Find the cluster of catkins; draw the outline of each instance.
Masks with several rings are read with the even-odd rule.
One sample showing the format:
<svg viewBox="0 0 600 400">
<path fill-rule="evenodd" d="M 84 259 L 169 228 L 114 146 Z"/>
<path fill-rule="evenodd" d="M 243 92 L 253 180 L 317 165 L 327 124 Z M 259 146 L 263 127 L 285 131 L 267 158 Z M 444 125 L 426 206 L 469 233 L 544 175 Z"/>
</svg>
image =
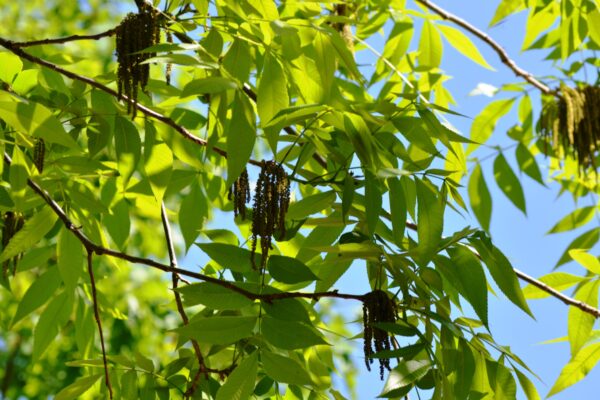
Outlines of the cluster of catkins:
<svg viewBox="0 0 600 400">
<path fill-rule="evenodd" d="M 391 350 L 391 344 L 388 332 L 373 326 L 378 323 L 394 323 L 397 319 L 397 308 L 395 303 L 384 290 L 375 290 L 365 295 L 363 301 L 364 353 L 366 366 L 369 371 L 374 360 L 373 354 L 386 350 Z M 391 370 L 389 359 L 383 358 L 379 358 L 379 363 L 380 377 L 383 381 L 384 369 Z"/>
<path fill-rule="evenodd" d="M 279 232 L 281 236 L 285 234 L 285 217 L 290 203 L 290 188 L 288 176 L 282 166 L 274 161 L 263 161 L 254 194 L 254 200 L 252 212 L 252 261 L 255 266 L 255 252 L 260 238 L 261 260 L 260 266 L 264 267 L 271 246 L 272 238 L 275 232 Z M 235 215 L 241 215 L 242 219 L 246 217 L 246 204 L 250 202 L 250 191 L 248 174 L 245 169 L 231 188 L 229 198 L 233 197 Z"/>
<path fill-rule="evenodd" d="M 559 157 L 565 153 L 570 153 L 577 161 L 582 172 L 592 167 L 595 171 L 595 154 L 600 142 L 600 88 L 595 86 L 589 86 L 572 88 L 566 85 L 562 85 L 560 90 L 561 96 L 555 100 L 548 102 L 543 109 L 540 121 L 540 129 L 542 135 L 550 144 Z"/>
<path fill-rule="evenodd" d="M 149 76 L 149 65 L 142 63 L 150 58 L 156 55 L 152 53 L 141 53 L 139 52 L 158 43 L 160 39 L 160 30 L 157 13 L 152 8 L 148 7 L 143 9 L 138 13 L 130 13 L 125 17 L 117 28 L 116 35 L 116 49 L 118 65 L 117 75 L 118 79 L 118 93 L 119 97 L 125 96 L 130 100 L 137 101 L 138 88 L 144 90 L 148 82 Z M 128 113 L 132 113 L 135 117 L 135 108 L 128 100 Z"/>
</svg>

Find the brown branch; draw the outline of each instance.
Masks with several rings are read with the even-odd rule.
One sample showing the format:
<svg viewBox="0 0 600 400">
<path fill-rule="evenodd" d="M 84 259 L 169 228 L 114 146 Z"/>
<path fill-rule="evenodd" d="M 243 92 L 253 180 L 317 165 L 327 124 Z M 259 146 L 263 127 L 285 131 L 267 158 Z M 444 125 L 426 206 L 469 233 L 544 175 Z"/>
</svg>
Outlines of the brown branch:
<svg viewBox="0 0 600 400">
<path fill-rule="evenodd" d="M 20 48 L 40 45 L 55 44 L 64 44 L 68 42 L 82 40 L 98 40 L 105 37 L 109 37 L 115 35 L 117 28 L 112 28 L 106 31 L 97 34 L 87 35 L 73 35 L 61 38 L 51 38 L 31 41 L 21 42 L 13 42 L 13 46 L 14 45 Z"/>
<path fill-rule="evenodd" d="M 108 363 L 106 353 L 105 344 L 102 327 L 101 321 L 98 308 L 97 294 L 92 262 L 93 253 L 93 249 L 86 248 L 87 252 L 87 266 L 91 284 L 91 290 L 94 314 L 99 333 L 104 367 L 105 375 L 105 381 L 107 388 L 109 392 L 109 398 L 112 399 L 113 397 L 113 392 L 111 383 L 110 383 Z"/>
<path fill-rule="evenodd" d="M 116 91 L 92 79 L 67 70 L 57 65 L 32 55 L 24 51 L 13 42 L 0 37 L 0 45 L 20 57 L 38 65 L 51 69 L 71 79 L 80 81 L 107 93 L 118 99 L 122 98 L 142 113 L 171 127 L 185 138 L 201 146 L 207 146 L 207 141 L 194 135 L 182 126 L 169 117 L 151 109 L 123 95 L 119 96 Z M 217 147 L 211 147 L 211 150 L 224 157 L 227 157 L 227 152 Z M 256 166 L 262 166 L 261 162 L 250 159 L 249 163 Z"/>
<path fill-rule="evenodd" d="M 498 55 L 502 63 L 512 70 L 516 75 L 521 77 L 544 93 L 550 95 L 559 96 L 558 92 L 552 89 L 537 79 L 529 72 L 518 66 L 514 60 L 510 58 L 508 54 L 501 45 L 484 32 L 463 19 L 449 12 L 428 0 L 414 0 L 421 4 L 446 20 L 454 23 L 476 36 L 490 46 Z"/>
<path fill-rule="evenodd" d="M 7 399 L 7 393 L 14 375 L 17 356 L 20 349 L 21 344 L 22 340 L 22 336 L 18 335 L 11 352 L 9 354 L 4 367 L 4 375 L 1 382 L 0 387 L 0 399 Z"/>
<path fill-rule="evenodd" d="M 185 394 L 186 398 L 191 398 L 196 390 L 201 375 L 210 372 L 222 373 L 224 371 L 218 370 L 214 370 L 207 368 L 198 342 L 194 339 L 191 339 L 192 345 L 199 364 L 199 368 L 197 373 L 193 379 Z M 166 241 L 171 268 L 177 268 L 177 260 L 169 222 L 164 202 L 161 202 L 161 218 Z M 172 272 L 172 283 L 176 306 L 184 325 L 189 325 L 189 319 L 184 308 L 180 293 L 177 290 L 180 279 L 178 272 Z"/>
</svg>

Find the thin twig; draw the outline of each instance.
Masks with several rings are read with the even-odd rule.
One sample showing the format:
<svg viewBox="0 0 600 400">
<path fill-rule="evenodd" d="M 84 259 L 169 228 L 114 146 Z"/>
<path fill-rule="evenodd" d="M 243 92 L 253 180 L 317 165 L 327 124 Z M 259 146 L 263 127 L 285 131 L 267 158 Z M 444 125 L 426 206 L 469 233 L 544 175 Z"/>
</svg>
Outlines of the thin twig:
<svg viewBox="0 0 600 400">
<path fill-rule="evenodd" d="M 123 95 L 119 96 L 116 91 L 92 79 L 67 70 L 57 65 L 32 55 L 22 50 L 13 42 L 0 37 L 0 45 L 20 57 L 34 63 L 53 70 L 69 78 L 80 81 L 107 93 L 118 99 L 122 98 L 138 110 L 145 115 L 161 122 L 173 128 L 181 135 L 185 138 L 201 146 L 207 146 L 207 141 L 194 135 L 182 126 L 169 117 L 151 109 Z M 227 152 L 217 147 L 213 146 L 211 150 L 224 157 L 227 157 Z M 250 159 L 249 163 L 256 166 L 261 166 L 261 162 Z"/>
<path fill-rule="evenodd" d="M 177 259 L 167 213 L 164 203 L 163 201 L 161 204 L 161 218 L 166 241 L 171 268 L 177 268 Z M 202 373 L 207 374 L 207 370 L 199 344 L 195 339 L 191 339 L 192 345 L 199 364 L 198 372 L 192 381 L 185 393 L 185 398 L 191 398 L 196 390 L 199 379 Z M 172 283 L 176 306 L 184 325 L 189 325 L 189 319 L 184 308 L 180 293 L 177 290 L 178 284 L 180 280 L 179 276 L 177 272 L 171 272 Z M 217 373 L 222 371 L 213 371 Z"/>
<path fill-rule="evenodd" d="M 91 284 L 91 290 L 94 314 L 99 334 L 102 353 L 105 375 L 105 380 L 106 386 L 109 392 L 109 398 L 113 400 L 113 392 L 111 383 L 110 383 L 108 363 L 106 353 L 105 344 L 102 327 L 101 321 L 98 308 L 96 285 L 93 270 L 92 260 L 93 254 L 93 249 L 89 248 L 86 248 L 87 252 L 87 266 Z"/>
<path fill-rule="evenodd" d="M 521 77 L 544 93 L 559 97 L 558 91 L 552 89 L 537 79 L 529 72 L 518 66 L 514 60 L 510 58 L 508 54 L 501 45 L 484 32 L 463 19 L 449 12 L 428 0 L 414 0 L 421 4 L 446 20 L 454 23 L 476 36 L 490 46 L 498 55 L 502 63 L 512 70 L 516 75 Z"/>
<path fill-rule="evenodd" d="M 569 306 L 573 306 L 588 314 L 592 315 L 596 318 L 600 318 L 600 310 L 591 306 L 588 304 L 574 299 L 558 291 L 538 280 L 515 268 L 513 268 L 515 273 L 519 278 L 544 291 L 554 297 L 560 300 L 565 304 Z"/>
<path fill-rule="evenodd" d="M 8 357 L 5 363 L 4 369 L 4 373 L 0 387 L 0 399 L 7 399 L 7 393 L 9 388 L 11 384 L 12 379 L 15 374 L 15 367 L 16 361 L 21 345 L 22 340 L 22 336 L 18 335 L 16 340 Z"/>
<path fill-rule="evenodd" d="M 55 44 L 64 44 L 68 42 L 83 40 L 98 40 L 102 38 L 112 36 L 116 34 L 117 28 L 111 28 L 111 29 L 97 34 L 87 35 L 73 35 L 61 38 L 51 38 L 31 41 L 21 42 L 13 42 L 13 46 L 14 45 L 20 48 L 40 45 Z"/>
</svg>

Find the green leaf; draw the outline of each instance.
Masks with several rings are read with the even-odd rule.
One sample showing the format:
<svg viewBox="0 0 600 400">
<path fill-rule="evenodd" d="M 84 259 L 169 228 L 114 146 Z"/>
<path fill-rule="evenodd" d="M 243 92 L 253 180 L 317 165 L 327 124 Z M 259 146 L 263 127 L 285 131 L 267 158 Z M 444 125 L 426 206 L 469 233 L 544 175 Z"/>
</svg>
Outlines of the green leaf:
<svg viewBox="0 0 600 400">
<path fill-rule="evenodd" d="M 122 387 L 121 395 L 123 399 L 131 399 L 138 398 L 138 391 L 137 372 L 134 370 L 127 370 L 121 377 L 121 389 Z"/>
<path fill-rule="evenodd" d="M 296 385 L 311 385 L 312 382 L 308 373 L 304 367 L 299 362 L 294 359 L 290 358 L 267 351 L 261 351 L 261 359 L 265 373 L 277 382 L 279 382 Z"/>
<path fill-rule="evenodd" d="M 545 186 L 539 167 L 534 157 L 531 153 L 528 148 L 521 143 L 519 143 L 516 149 L 516 157 L 520 170 L 539 183 Z"/>
<path fill-rule="evenodd" d="M 418 203 L 417 227 L 419 242 L 415 253 L 416 260 L 420 265 L 424 265 L 433 258 L 437 251 L 441 238 L 443 226 L 444 209 L 441 198 L 439 198 L 432 185 L 428 182 L 415 179 Z"/>
<path fill-rule="evenodd" d="M 230 74 L 241 82 L 248 82 L 253 60 L 248 44 L 245 40 L 235 38 L 232 45 L 224 56 L 222 65 Z"/>
<path fill-rule="evenodd" d="M 600 228 L 593 228 L 574 239 L 563 253 L 554 268 L 555 269 L 560 266 L 572 260 L 568 252 L 572 249 L 591 249 L 600 239 Z"/>
<path fill-rule="evenodd" d="M 185 242 L 186 248 L 187 250 L 192 245 L 198 236 L 203 225 L 205 219 L 208 215 L 208 206 L 207 201 L 197 180 L 195 180 L 190 186 L 190 192 L 184 196 L 181 205 L 178 216 L 179 225 Z"/>
<path fill-rule="evenodd" d="M 588 33 L 590 37 L 596 45 L 600 45 L 600 12 L 597 7 L 589 11 L 586 16 L 588 23 L 587 25 L 588 29 Z"/>
<path fill-rule="evenodd" d="M 517 389 L 515 380 L 509 369 L 503 365 L 499 363 L 492 363 L 495 364 L 495 375 L 492 379 L 495 384 L 493 389 L 494 391 L 494 399 L 503 400 L 501 399 L 512 400 L 516 400 L 516 391 Z"/>
<path fill-rule="evenodd" d="M 42 305 L 45 304 L 56 291 L 60 285 L 61 281 L 61 277 L 58 268 L 51 267 L 41 275 L 35 279 L 25 293 L 18 306 L 17 311 L 11 322 L 11 327 Z"/>
<path fill-rule="evenodd" d="M 367 229 L 368 233 L 372 236 L 375 232 L 381 211 L 382 205 L 382 195 L 378 181 L 372 172 L 365 168 L 365 205 Z"/>
<path fill-rule="evenodd" d="M 453 47 L 460 53 L 474 62 L 490 70 L 495 70 L 488 63 L 468 36 L 467 36 L 459 30 L 450 26 L 442 25 L 438 25 L 438 28 L 442 34 L 450 44 Z"/>
<path fill-rule="evenodd" d="M 10 84 L 12 83 L 14 78 L 22 70 L 23 64 L 20 58 L 14 54 L 7 52 L 0 52 L 0 65 L 2 65 L 2 69 L 0 71 L 0 80 Z"/>
<path fill-rule="evenodd" d="M 173 165 L 173 154 L 169 147 L 166 143 L 157 141 L 156 131 L 152 124 L 147 124 L 146 129 L 144 149 L 144 168 L 154 195 L 159 204 L 162 200 L 163 196 L 170 181 Z"/>
<path fill-rule="evenodd" d="M 43 354 L 49 345 L 55 338 L 59 332 L 59 330 L 68 320 L 70 316 L 73 304 L 73 294 L 66 291 L 63 291 L 51 300 L 50 302 L 41 314 L 39 319 L 35 327 L 34 334 L 32 357 L 33 362 L 37 362 Z"/>
<path fill-rule="evenodd" d="M 291 350 L 310 347 L 327 343 L 317 332 L 313 327 L 301 322 L 293 321 L 285 321 L 266 316 L 262 320 L 262 332 L 266 340 L 271 344 L 282 349 Z"/>
<path fill-rule="evenodd" d="M 229 268 L 233 271 L 242 273 L 252 270 L 251 255 L 251 251 L 236 246 L 222 243 L 195 243 L 202 250 L 214 261 L 225 268 Z"/>
<path fill-rule="evenodd" d="M 257 106 L 258 114 L 263 125 L 267 123 L 280 111 L 288 107 L 289 103 L 289 97 L 287 87 L 287 81 L 282 67 L 279 61 L 268 52 L 265 58 L 263 69 L 258 85 L 257 92 Z"/>
<path fill-rule="evenodd" d="M 184 286 L 177 288 L 177 291 L 183 295 L 183 302 L 187 307 L 201 304 L 211 309 L 218 310 L 233 310 L 245 307 L 253 303 L 253 300 L 249 299 L 241 294 L 240 294 L 216 284 L 208 282 L 201 282 Z"/>
<path fill-rule="evenodd" d="M 201 343 L 220 345 L 225 345 L 233 343 L 241 339 L 251 336 L 257 320 L 257 317 L 231 316 L 215 316 L 203 318 L 195 318 L 190 321 L 188 325 L 183 326 L 174 330 L 186 338 L 194 339 Z"/>
<path fill-rule="evenodd" d="M 568 316 L 568 334 L 572 356 L 576 355 L 579 351 L 586 343 L 592 331 L 595 320 L 595 317 L 574 306 L 570 306 Z M 575 299 L 580 301 L 594 308 L 598 308 L 598 289 L 600 285 L 600 281 L 595 280 L 583 283 L 578 289 L 575 294 Z"/>
<path fill-rule="evenodd" d="M 234 183 L 246 166 L 251 156 L 256 138 L 256 119 L 251 105 L 245 94 L 236 91 L 236 96 L 232 106 L 232 114 L 227 131 L 227 182 L 226 184 L 228 188 Z"/>
<path fill-rule="evenodd" d="M 315 51 L 315 58 L 314 60 L 319 69 L 317 69 L 322 85 L 323 95 L 322 102 L 326 103 L 330 96 L 334 79 L 334 75 L 336 70 L 336 59 L 333 55 L 335 54 L 335 49 L 328 35 L 321 31 L 317 30 L 313 40 L 313 44 Z"/>
<path fill-rule="evenodd" d="M 285 298 L 283 299 L 279 299 L 269 302 L 263 301 L 262 306 L 266 313 L 273 318 L 289 321 L 296 321 L 310 324 L 310 317 L 306 308 L 303 304 L 303 301 L 295 298 Z"/>
<path fill-rule="evenodd" d="M 34 103 L 0 102 L 0 118 L 17 130 L 23 133 L 39 137 L 50 143 L 56 143 L 72 149 L 77 149 L 78 145 L 65 130 L 62 124 L 52 113 L 48 108 L 38 103 Z"/>
<path fill-rule="evenodd" d="M 563 291 L 585 280 L 586 278 L 563 272 L 553 272 L 536 279 L 558 291 Z M 539 299 L 551 296 L 547 292 L 540 289 L 533 285 L 529 284 L 522 290 L 527 299 Z"/>
<path fill-rule="evenodd" d="M 563 232 L 575 229 L 580 227 L 588 223 L 593 217 L 595 213 L 596 207 L 594 206 L 585 206 L 587 207 L 582 207 L 575 210 L 564 217 L 548 232 L 548 234 L 555 233 Z"/>
<path fill-rule="evenodd" d="M 496 283 L 502 292 L 506 295 L 508 299 L 528 314 L 533 317 L 519 284 L 518 278 L 510 262 L 502 252 L 497 247 L 493 245 L 489 239 L 485 240 L 469 240 L 475 248 L 486 265 Z"/>
<path fill-rule="evenodd" d="M 56 214 L 48 207 L 43 207 L 30 218 L 26 220 L 23 228 L 12 237 L 8 244 L 3 250 L 0 256 L 0 262 L 6 261 L 36 246 L 39 242 L 53 227 L 57 219 Z"/>
<path fill-rule="evenodd" d="M 542 400 L 535 386 L 529 379 L 527 376 L 517 369 L 515 367 L 515 371 L 521 387 L 523 391 L 527 397 L 527 400 Z"/>
<path fill-rule="evenodd" d="M 141 156 L 141 141 L 139 133 L 135 125 L 127 119 L 116 115 L 114 128 L 115 144 L 119 171 L 124 180 L 124 184 L 128 182 L 136 168 Z"/>
<path fill-rule="evenodd" d="M 516 99 L 503 99 L 491 102 L 480 112 L 474 120 L 471 126 L 471 140 L 476 143 L 469 144 L 466 151 L 467 155 L 476 149 L 479 145 L 484 143 L 489 139 L 492 134 L 499 119 L 510 111 Z"/>
<path fill-rule="evenodd" d="M 573 249 L 568 251 L 569 256 L 574 260 L 584 267 L 589 271 L 596 275 L 600 275 L 600 262 L 597 257 L 590 254 L 585 250 L 579 249 Z"/>
<path fill-rule="evenodd" d="M 318 278 L 304 263 L 294 258 L 277 255 L 271 255 L 268 260 L 267 268 L 271 276 L 276 280 L 283 283 L 292 284 L 317 280 Z"/>
<path fill-rule="evenodd" d="M 236 89 L 238 87 L 235 81 L 227 78 L 215 76 L 192 80 L 183 89 L 180 97 L 185 97 L 198 95 L 219 93 L 227 90 Z"/>
<path fill-rule="evenodd" d="M 129 204 L 127 199 L 123 198 L 111 206 L 110 212 L 112 213 L 103 216 L 103 222 L 108 232 L 118 247 L 123 250 L 125 249 L 127 241 L 130 236 L 131 221 L 130 220 Z"/>
<path fill-rule="evenodd" d="M 526 215 L 526 207 L 525 198 L 522 187 L 518 178 L 513 171 L 504 156 L 500 153 L 496 158 L 494 162 L 494 176 L 498 185 L 502 191 L 516 207 L 520 209 Z"/>
<path fill-rule="evenodd" d="M 251 398 L 255 385 L 258 374 L 258 361 L 257 350 L 249 356 L 245 358 L 233 371 L 229 376 L 226 381 L 219 389 L 217 393 L 216 400 L 246 400 Z"/>
<path fill-rule="evenodd" d="M 28 164 L 24 154 L 18 146 L 15 146 L 13 150 L 13 155 L 12 162 L 10 166 L 10 176 L 9 176 L 11 187 L 11 196 L 17 210 L 23 210 L 25 206 L 25 200 L 28 180 L 31 175 L 31 169 Z"/>
<path fill-rule="evenodd" d="M 83 264 L 84 260 L 83 247 L 78 238 L 70 231 L 63 227 L 60 232 L 57 244 L 57 264 L 63 281 L 67 290 L 74 291 L 77 286 L 78 281 L 83 272 Z"/>
<path fill-rule="evenodd" d="M 481 226 L 484 230 L 489 231 L 490 227 L 491 214 L 492 210 L 492 199 L 480 165 L 478 162 L 471 173 L 468 185 L 468 191 L 471 208 Z"/>
<path fill-rule="evenodd" d="M 594 343 L 580 350 L 562 370 L 557 380 L 548 394 L 549 397 L 562 391 L 583 379 L 596 365 L 600 359 L 600 343 Z"/>
<path fill-rule="evenodd" d="M 68 386 L 62 389 L 54 398 L 56 400 L 69 400 L 81 398 L 81 396 L 89 390 L 104 374 L 103 373 L 99 373 L 94 375 L 78 378 L 75 382 Z"/>
<path fill-rule="evenodd" d="M 396 368 L 393 369 L 389 374 L 388 378 L 382 391 L 378 396 L 378 398 L 394 398 L 398 397 L 398 390 L 413 384 L 424 376 L 431 368 L 431 364 L 429 360 L 401 360 Z"/>
<path fill-rule="evenodd" d="M 328 108 L 324 105 L 318 104 L 305 104 L 301 105 L 296 105 L 281 110 L 269 121 L 265 124 L 263 124 L 263 128 L 272 128 L 275 130 L 279 130 L 287 126 L 290 126 L 314 118 Z"/>
<path fill-rule="evenodd" d="M 524 4 L 523 0 L 502 0 L 496 9 L 495 13 L 489 25 L 491 27 L 497 24 L 503 20 L 510 15 L 522 9 L 523 9 Z"/>
<path fill-rule="evenodd" d="M 461 287 L 457 288 L 462 296 L 471 304 L 475 312 L 482 322 L 487 326 L 488 324 L 488 318 L 487 283 L 484 272 L 478 259 L 472 252 L 463 246 L 458 247 L 447 250 L 454 264 L 454 274 L 459 282 Z"/>
<path fill-rule="evenodd" d="M 407 214 L 407 208 L 405 196 L 400 180 L 396 178 L 388 178 L 387 181 L 389 189 L 389 199 L 392 227 L 395 244 L 400 245 L 403 241 L 406 224 Z"/>
<path fill-rule="evenodd" d="M 331 207 L 335 201 L 336 196 L 334 191 L 326 191 L 305 197 L 299 201 L 291 203 L 285 217 L 289 219 L 300 220 L 318 212 Z"/>
<path fill-rule="evenodd" d="M 420 66 L 434 68 L 440 66 L 443 52 L 443 45 L 439 31 L 436 28 L 429 20 L 425 20 L 423 26 L 419 43 L 419 51 L 417 59 Z"/>
</svg>

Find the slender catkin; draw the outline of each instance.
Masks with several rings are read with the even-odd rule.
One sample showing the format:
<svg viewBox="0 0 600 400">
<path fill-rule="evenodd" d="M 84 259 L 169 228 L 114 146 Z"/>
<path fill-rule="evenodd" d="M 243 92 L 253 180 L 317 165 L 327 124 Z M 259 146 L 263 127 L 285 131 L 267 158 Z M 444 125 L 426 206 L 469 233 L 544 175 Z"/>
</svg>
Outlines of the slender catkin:
<svg viewBox="0 0 600 400">
<path fill-rule="evenodd" d="M 250 187 L 248 174 L 245 168 L 241 174 L 229 190 L 228 199 L 233 200 L 234 210 L 234 214 L 236 217 L 240 214 L 243 221 L 246 217 L 246 205 L 251 201 Z"/>
<path fill-rule="evenodd" d="M 273 161 L 263 161 L 261 171 L 256 186 L 253 205 L 252 228 L 252 263 L 256 267 L 254 259 L 258 240 L 260 237 L 261 257 L 261 267 L 264 267 L 271 245 L 273 235 L 277 230 L 281 236 L 285 235 L 285 216 L 289 207 L 290 193 L 289 180 L 287 174 L 281 165 Z"/>
<path fill-rule="evenodd" d="M 160 32 L 157 13 L 151 8 L 145 8 L 139 13 L 130 13 L 125 17 L 117 28 L 116 41 L 116 49 L 118 65 L 117 73 L 118 87 L 118 94 L 120 98 L 127 97 L 128 101 L 128 113 L 135 117 L 136 110 L 131 101 L 137 102 L 139 88 L 144 90 L 148 82 L 149 76 L 149 64 L 142 63 L 155 55 L 154 53 L 139 53 L 143 50 L 156 44 L 160 41 Z"/>
<path fill-rule="evenodd" d="M 22 229 L 25 221 L 23 215 L 10 211 L 6 211 L 2 217 L 2 223 L 3 221 L 1 244 L 2 242 L 2 250 L 6 249 L 10 241 L 15 234 Z M 16 267 L 21 257 L 20 253 L 13 258 L 4 262 L 2 266 L 4 275 L 6 278 L 10 272 L 13 276 L 16 272 Z M 10 268 L 12 264 L 12 271 Z"/>
<path fill-rule="evenodd" d="M 391 343 L 390 338 L 387 332 L 376 327 L 374 325 L 378 323 L 394 323 L 397 319 L 397 306 L 384 290 L 375 290 L 366 294 L 363 301 L 363 319 L 364 335 L 363 333 L 365 363 L 368 370 L 371 371 L 371 365 L 374 361 L 373 355 L 379 352 L 391 349 Z M 389 359 L 385 358 L 379 358 L 379 365 L 380 377 L 383 381 L 384 369 L 391 370 Z"/>
<path fill-rule="evenodd" d="M 33 157 L 34 164 L 40 173 L 42 173 L 44 168 L 45 152 L 45 143 L 43 139 L 39 138 L 36 142 L 34 146 Z"/>
</svg>

